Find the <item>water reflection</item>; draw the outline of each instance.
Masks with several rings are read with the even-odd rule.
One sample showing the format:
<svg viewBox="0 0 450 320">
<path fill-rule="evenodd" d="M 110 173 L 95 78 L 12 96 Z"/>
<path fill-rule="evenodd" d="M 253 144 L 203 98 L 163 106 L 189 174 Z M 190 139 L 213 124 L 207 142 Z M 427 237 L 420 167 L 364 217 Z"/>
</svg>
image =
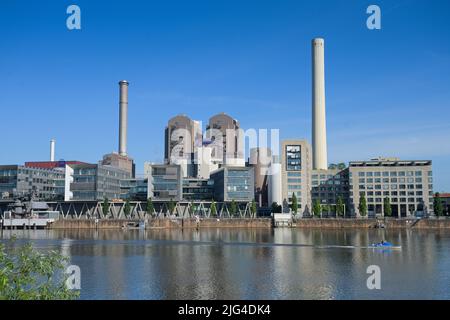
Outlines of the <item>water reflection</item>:
<svg viewBox="0 0 450 320">
<path fill-rule="evenodd" d="M 234 229 L 206 229 L 201 231 L 191 230 L 109 230 L 31 230 L 3 231 L 2 240 L 15 235 L 19 244 L 31 238 L 36 247 L 43 250 L 57 250 L 71 257 L 71 263 L 80 265 L 82 273 L 82 285 L 81 298 L 86 299 L 357 299 L 450 299 L 448 284 L 450 280 L 450 233 L 403 230 L 360 230 Z M 381 266 L 382 275 L 382 290 L 368 290 L 366 286 L 366 268 L 373 264 Z M 362 248 L 338 248 L 332 246 L 349 246 L 364 247 L 383 239 L 402 246 L 402 251 L 387 251 Z"/>
</svg>

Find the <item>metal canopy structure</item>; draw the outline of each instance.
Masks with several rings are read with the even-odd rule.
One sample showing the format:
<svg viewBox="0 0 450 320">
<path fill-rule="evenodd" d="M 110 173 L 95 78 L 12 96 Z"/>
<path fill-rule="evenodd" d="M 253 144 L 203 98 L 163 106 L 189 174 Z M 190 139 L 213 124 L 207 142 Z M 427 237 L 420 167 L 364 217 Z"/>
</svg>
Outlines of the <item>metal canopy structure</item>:
<svg viewBox="0 0 450 320">
<path fill-rule="evenodd" d="M 236 211 L 232 212 L 233 209 L 231 203 L 221 202 L 215 203 L 216 211 L 212 210 L 212 202 L 181 202 L 173 203 L 173 207 L 167 202 L 153 202 L 154 212 L 146 212 L 147 202 L 143 202 L 137 201 L 133 202 L 129 202 L 129 213 L 127 214 L 125 208 L 127 202 L 108 202 L 108 208 L 103 208 L 105 203 L 97 201 L 84 202 L 82 201 L 74 201 L 72 202 L 49 202 L 48 204 L 51 210 L 59 212 L 62 219 L 144 219 L 152 217 L 155 218 L 171 218 L 175 217 L 182 218 L 191 218 L 195 217 L 208 218 L 256 218 L 256 213 L 252 213 L 251 207 L 251 203 L 236 203 Z"/>
</svg>

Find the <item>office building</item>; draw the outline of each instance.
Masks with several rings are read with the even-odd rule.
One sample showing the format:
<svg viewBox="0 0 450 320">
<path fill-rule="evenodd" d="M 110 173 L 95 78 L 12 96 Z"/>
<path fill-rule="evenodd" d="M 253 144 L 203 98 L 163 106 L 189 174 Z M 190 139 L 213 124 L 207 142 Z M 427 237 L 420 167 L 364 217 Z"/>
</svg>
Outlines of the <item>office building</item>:
<svg viewBox="0 0 450 320">
<path fill-rule="evenodd" d="M 338 199 L 341 198 L 345 206 L 345 210 L 347 210 L 349 205 L 348 201 L 349 197 L 349 172 L 348 168 L 333 168 L 335 169 L 319 170 L 312 170 L 311 177 L 311 194 L 312 202 L 318 201 L 323 206 L 327 206 L 330 213 L 335 213 L 336 204 L 338 203 Z"/>
<path fill-rule="evenodd" d="M 223 167 L 211 173 L 211 178 L 214 182 L 214 200 L 221 202 L 229 202 L 233 201 L 240 202 L 251 202 L 254 198 L 254 169 L 251 167 Z"/>
<path fill-rule="evenodd" d="M 181 165 L 171 164 L 160 164 L 144 163 L 144 174 L 148 181 L 148 191 L 147 198 L 151 198 L 160 201 L 182 201 L 182 189 L 183 177 Z"/>
<path fill-rule="evenodd" d="M 16 165 L 2 165 L 0 168 L 0 199 L 9 200 L 20 198 L 32 198 L 39 201 L 52 200 L 59 200 L 63 199 L 64 193 L 64 171 L 57 168 L 38 168 Z"/>
<path fill-rule="evenodd" d="M 283 140 L 281 148 L 281 171 L 282 183 L 283 211 L 286 211 L 292 203 L 292 197 L 295 193 L 297 200 L 300 214 L 308 214 L 311 210 L 311 198 L 310 194 L 311 186 L 311 175 L 312 165 L 311 148 L 309 144 L 306 140 Z"/>
<path fill-rule="evenodd" d="M 404 217 L 408 216 L 426 214 L 433 210 L 433 188 L 432 161 L 428 160 L 401 160 L 397 158 L 379 158 L 368 161 L 353 161 L 349 163 L 349 184 L 350 188 L 349 193 L 351 210 L 354 215 L 358 216 L 360 215 L 358 207 L 360 202 L 360 198 L 363 194 L 367 200 L 368 216 L 384 216 L 383 198 L 389 197 L 392 210 L 392 216 L 397 217 Z"/>
<path fill-rule="evenodd" d="M 110 200 L 118 200 L 123 198 L 121 187 L 121 181 L 124 180 L 131 179 L 131 173 L 125 170 L 111 166 L 99 164 L 74 164 L 70 165 L 66 165 L 65 172 L 65 192 L 64 201 L 101 201 L 106 198 Z"/>
</svg>

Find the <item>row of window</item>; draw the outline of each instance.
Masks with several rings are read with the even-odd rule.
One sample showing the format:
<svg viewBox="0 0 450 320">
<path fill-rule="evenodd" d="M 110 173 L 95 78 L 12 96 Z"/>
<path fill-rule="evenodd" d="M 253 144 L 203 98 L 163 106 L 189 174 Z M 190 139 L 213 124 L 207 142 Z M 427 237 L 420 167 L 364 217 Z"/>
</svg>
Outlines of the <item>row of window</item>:
<svg viewBox="0 0 450 320">
<path fill-rule="evenodd" d="M 422 183 L 423 179 L 419 177 L 420 178 L 366 178 L 359 178 L 359 183 Z M 428 183 L 432 183 L 434 179 L 430 178 L 428 178 Z"/>
<path fill-rule="evenodd" d="M 386 171 L 382 172 L 378 171 L 372 172 L 367 172 L 361 171 L 363 172 L 358 172 L 358 176 L 361 177 L 382 177 L 380 176 L 386 177 L 390 177 L 388 176 L 395 177 L 414 176 L 418 177 L 422 176 L 422 171 Z M 428 176 L 432 176 L 432 171 L 428 171 Z M 352 173 L 350 173 L 350 176 L 352 176 Z"/>
</svg>

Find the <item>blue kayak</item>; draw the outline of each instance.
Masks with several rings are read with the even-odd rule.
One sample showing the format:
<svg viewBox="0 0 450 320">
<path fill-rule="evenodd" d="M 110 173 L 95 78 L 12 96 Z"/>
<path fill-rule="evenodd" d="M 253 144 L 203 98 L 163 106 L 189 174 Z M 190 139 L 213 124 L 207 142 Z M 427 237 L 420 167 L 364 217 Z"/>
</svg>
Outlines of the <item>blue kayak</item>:
<svg viewBox="0 0 450 320">
<path fill-rule="evenodd" d="M 382 242 L 378 243 L 375 243 L 370 246 L 372 248 L 378 248 L 395 249 L 401 249 L 401 246 L 396 246 L 389 242 Z"/>
</svg>

